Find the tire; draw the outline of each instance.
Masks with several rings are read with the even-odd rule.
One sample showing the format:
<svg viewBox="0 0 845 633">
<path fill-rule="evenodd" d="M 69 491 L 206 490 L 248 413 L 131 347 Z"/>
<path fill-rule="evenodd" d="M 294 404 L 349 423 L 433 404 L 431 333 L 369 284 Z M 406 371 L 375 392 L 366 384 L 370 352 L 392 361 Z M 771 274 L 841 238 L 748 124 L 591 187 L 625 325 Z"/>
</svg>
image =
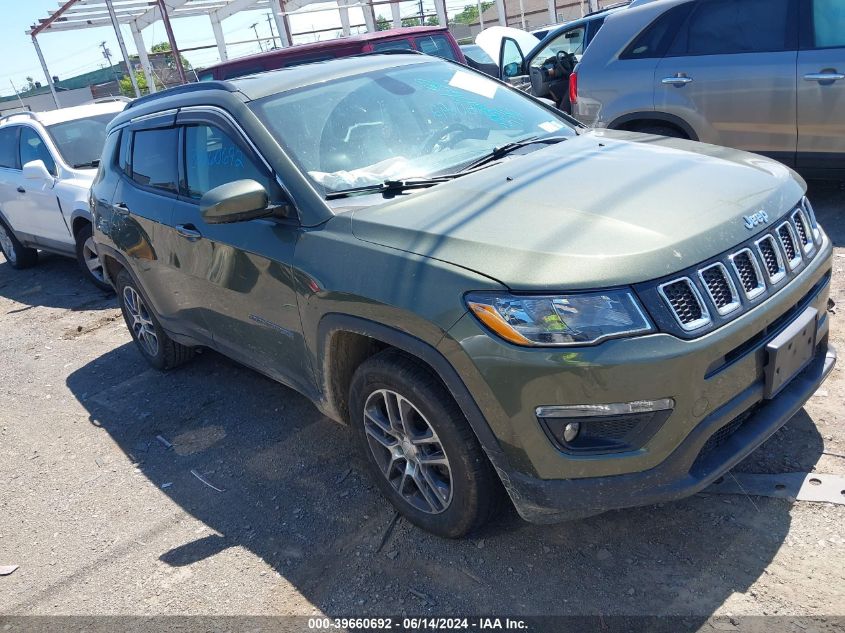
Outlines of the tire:
<svg viewBox="0 0 845 633">
<path fill-rule="evenodd" d="M 3 221 L 0 221 L 0 247 L 9 265 L 16 269 L 25 269 L 36 265 L 38 258 L 38 253 L 36 249 L 30 248 L 23 246 L 14 234 Z"/>
<path fill-rule="evenodd" d="M 633 130 L 639 133 L 673 138 L 688 139 L 688 136 L 680 130 L 672 126 L 655 124 L 648 124 Z"/>
<path fill-rule="evenodd" d="M 100 290 L 111 291 L 112 287 L 105 279 L 103 267 L 103 263 L 99 259 L 93 239 L 92 224 L 86 223 L 79 230 L 76 234 L 76 257 L 80 267 L 88 280 Z"/>
<path fill-rule="evenodd" d="M 423 364 L 395 350 L 386 350 L 366 360 L 355 372 L 350 389 L 350 415 L 357 442 L 374 480 L 383 494 L 403 516 L 418 527 L 442 537 L 459 538 L 481 527 L 496 513 L 502 496 L 501 483 L 458 405 L 435 375 Z M 402 411 L 401 415 L 394 415 L 392 424 L 387 415 L 388 402 L 394 412 Z"/>
<path fill-rule="evenodd" d="M 195 352 L 194 348 L 182 345 L 172 340 L 163 330 L 157 318 L 147 306 L 146 300 L 127 271 L 123 268 L 116 277 L 116 288 L 118 300 L 124 319 L 132 337 L 141 353 L 150 365 L 159 370 L 167 370 L 178 366 L 193 358 Z"/>
</svg>

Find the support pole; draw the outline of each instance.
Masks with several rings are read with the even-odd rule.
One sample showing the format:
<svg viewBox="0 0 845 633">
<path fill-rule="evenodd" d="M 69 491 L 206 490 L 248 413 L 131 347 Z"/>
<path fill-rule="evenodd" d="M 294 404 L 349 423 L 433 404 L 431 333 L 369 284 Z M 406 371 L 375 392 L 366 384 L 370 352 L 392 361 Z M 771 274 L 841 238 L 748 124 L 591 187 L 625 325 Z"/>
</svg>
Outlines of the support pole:
<svg viewBox="0 0 845 633">
<path fill-rule="evenodd" d="M 439 26 L 448 26 L 448 16 L 447 11 L 446 4 L 445 0 L 434 0 L 434 3 L 438 19 Z"/>
<path fill-rule="evenodd" d="M 156 92 L 155 78 L 146 49 L 144 41 L 140 30 L 135 22 L 131 22 L 130 27 L 133 38 L 147 83 L 149 93 L 152 94 Z"/>
<path fill-rule="evenodd" d="M 367 31 L 368 32 L 376 32 L 377 30 L 373 6 L 370 1 L 364 0 L 362 3 L 361 7 Z"/>
<path fill-rule="evenodd" d="M 285 12 L 285 7 L 284 0 L 271 0 L 271 7 L 276 25 L 279 32 L 280 44 L 282 48 L 291 46 L 292 42 L 291 31 L 288 18 Z"/>
<path fill-rule="evenodd" d="M 351 36 L 351 25 L 349 15 L 349 10 L 344 0 L 338 0 L 338 6 L 341 24 L 342 26 L 342 32 L 344 36 Z"/>
<path fill-rule="evenodd" d="M 482 30 L 484 30 L 483 8 L 481 4 L 481 0 L 476 0 L 479 18 L 480 28 Z"/>
<path fill-rule="evenodd" d="M 164 0 L 157 0 L 157 5 L 159 9 L 171 49 L 171 52 L 174 56 L 174 61 L 182 84 L 188 83 L 187 77 L 182 62 L 180 53 L 176 43 L 166 6 Z"/>
<path fill-rule="evenodd" d="M 392 26 L 395 28 L 401 28 L 402 25 L 400 8 L 399 3 L 395 1 L 391 1 L 390 5 L 392 16 Z"/>
<path fill-rule="evenodd" d="M 216 13 L 212 12 L 209 15 L 214 36 L 219 56 L 221 61 L 228 61 L 228 56 L 227 49 L 222 29 L 222 25 Z"/>
<path fill-rule="evenodd" d="M 506 8 L 504 0 L 496 0 L 496 4 L 498 16 L 498 24 L 501 26 L 508 26 Z"/>
<path fill-rule="evenodd" d="M 112 0 L 105 0 L 105 1 L 115 33 L 129 76 L 136 98 L 141 96 L 134 70 L 132 66 L 118 20 L 113 7 Z"/>
<path fill-rule="evenodd" d="M 556 0 L 548 0 L 549 24 L 557 24 L 556 5 Z"/>
<path fill-rule="evenodd" d="M 32 41 L 47 81 L 52 94 L 53 99 L 57 109 L 61 108 L 55 87 L 39 44 L 35 35 L 32 35 Z"/>
</svg>

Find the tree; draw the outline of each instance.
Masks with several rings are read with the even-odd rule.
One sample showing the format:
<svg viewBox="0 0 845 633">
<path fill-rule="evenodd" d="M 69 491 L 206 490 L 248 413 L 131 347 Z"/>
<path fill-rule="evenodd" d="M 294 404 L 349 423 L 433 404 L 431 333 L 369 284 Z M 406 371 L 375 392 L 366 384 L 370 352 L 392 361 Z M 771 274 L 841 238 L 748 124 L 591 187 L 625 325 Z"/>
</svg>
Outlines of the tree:
<svg viewBox="0 0 845 633">
<path fill-rule="evenodd" d="M 121 93 L 125 96 L 133 98 L 136 96 L 129 76 L 125 76 L 120 79 L 119 85 Z M 144 72 L 139 70 L 135 72 L 135 76 L 140 93 L 144 95 L 149 93 L 149 87 Z M 163 90 L 165 87 L 163 83 L 155 77 L 154 80 L 158 90 Z"/>
<path fill-rule="evenodd" d="M 376 30 L 379 31 L 389 30 L 391 28 L 391 24 L 389 20 L 380 14 L 376 19 Z"/>
<path fill-rule="evenodd" d="M 153 45 L 150 51 L 152 53 L 171 53 L 171 47 L 169 42 L 160 42 L 160 43 Z M 192 67 L 190 63 L 184 55 L 180 55 L 183 67 L 186 71 L 192 69 Z M 168 66 L 173 67 L 175 66 L 175 60 L 172 55 L 165 55 L 165 62 Z"/>
<path fill-rule="evenodd" d="M 471 5 L 465 5 L 462 11 L 453 16 L 453 22 L 465 24 L 473 24 L 479 22 L 479 14 L 478 7 L 475 3 Z M 490 1 L 481 2 L 481 9 L 483 13 L 495 3 Z"/>
</svg>

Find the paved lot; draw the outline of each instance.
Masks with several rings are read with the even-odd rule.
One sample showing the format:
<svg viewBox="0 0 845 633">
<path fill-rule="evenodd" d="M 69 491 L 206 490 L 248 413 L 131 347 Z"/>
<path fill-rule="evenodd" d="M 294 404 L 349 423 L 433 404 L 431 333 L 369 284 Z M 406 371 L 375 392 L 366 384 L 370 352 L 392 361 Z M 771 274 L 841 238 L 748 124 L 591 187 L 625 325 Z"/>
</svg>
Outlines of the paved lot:
<svg viewBox="0 0 845 633">
<path fill-rule="evenodd" d="M 12 575 L 0 578 L 0 614 L 402 614 L 684 614 L 703 624 L 711 614 L 845 614 L 845 506 L 702 494 L 682 502 L 621 512 L 556 526 L 530 526 L 509 510 L 473 539 L 453 543 L 427 535 L 400 520 L 382 548 L 377 549 L 394 514 L 359 469 L 348 430 L 325 419 L 302 396 L 208 351 L 189 365 L 167 374 L 148 369 L 132 344 L 113 301 L 87 286 L 71 260 L 45 256 L 38 268 L 18 273 L 0 259 L 0 562 L 21 565 Z M 845 474 L 845 372 L 840 364 L 821 392 L 781 431 L 737 470 L 752 472 L 785 472 L 800 470 Z M 837 243 L 833 297 L 840 308 L 832 317 L 833 339 L 845 350 L 845 193 L 837 184 L 815 185 L 812 192 L 820 217 Z M 211 489 L 191 474 L 192 469 L 221 491 Z M 155 438 L 160 435 L 173 444 L 170 450 Z"/>
</svg>

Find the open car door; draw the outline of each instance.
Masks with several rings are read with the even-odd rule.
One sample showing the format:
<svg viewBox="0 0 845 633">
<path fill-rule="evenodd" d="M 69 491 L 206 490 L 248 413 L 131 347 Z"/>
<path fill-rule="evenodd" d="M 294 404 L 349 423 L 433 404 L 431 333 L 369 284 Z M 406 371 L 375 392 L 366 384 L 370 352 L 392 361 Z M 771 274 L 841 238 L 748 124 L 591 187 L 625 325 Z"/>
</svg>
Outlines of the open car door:
<svg viewBox="0 0 845 633">
<path fill-rule="evenodd" d="M 533 35 L 525 31 L 509 27 L 494 26 L 484 30 L 476 38 L 475 43 L 485 51 L 498 64 L 498 77 L 521 89 L 530 91 L 530 81 L 525 64 L 525 60 L 528 54 L 539 44 L 539 40 Z"/>
</svg>

